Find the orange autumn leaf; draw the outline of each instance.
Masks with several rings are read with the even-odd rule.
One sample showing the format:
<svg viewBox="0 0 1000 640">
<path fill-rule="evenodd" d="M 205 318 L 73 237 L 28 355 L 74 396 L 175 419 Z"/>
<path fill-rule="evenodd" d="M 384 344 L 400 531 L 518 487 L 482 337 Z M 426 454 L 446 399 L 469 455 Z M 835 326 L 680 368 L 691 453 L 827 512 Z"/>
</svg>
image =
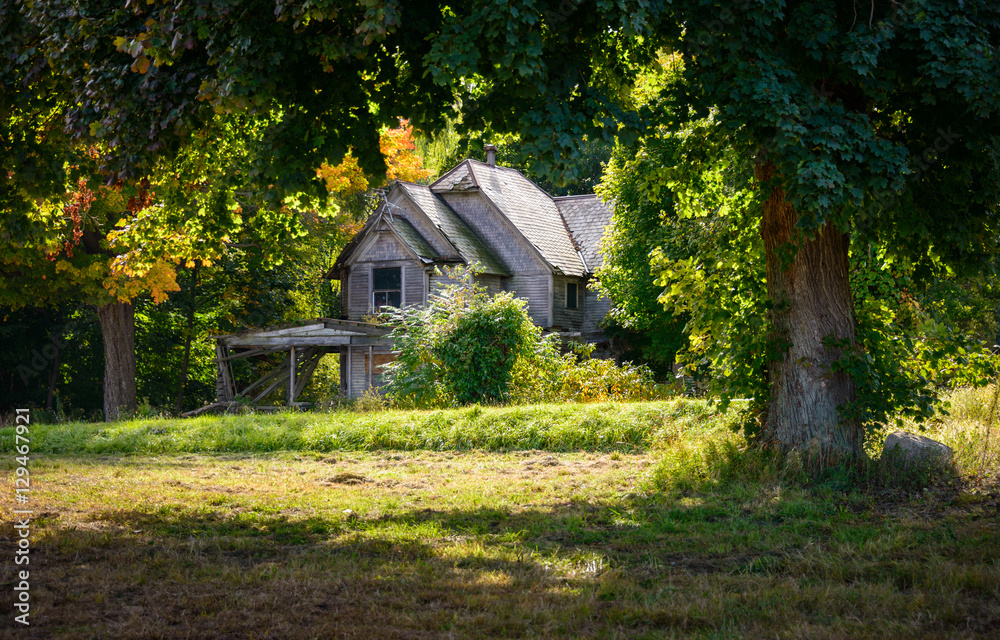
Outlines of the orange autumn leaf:
<svg viewBox="0 0 1000 640">
<path fill-rule="evenodd" d="M 423 158 L 416 153 L 416 148 L 413 138 L 413 129 L 406 120 L 400 120 L 400 127 L 384 131 L 380 137 L 380 150 L 387 164 L 386 181 L 400 180 L 417 183 L 430 177 L 430 171 L 423 166 Z M 362 193 L 368 189 L 369 182 L 357 160 L 349 150 L 340 163 L 334 167 L 324 163 L 316 174 L 325 181 L 328 191 L 335 196 L 343 198 Z"/>
<path fill-rule="evenodd" d="M 402 119 L 400 123 L 400 127 L 386 130 L 380 137 L 380 150 L 387 164 L 387 181 L 400 180 L 410 182 L 417 182 L 430 177 L 430 171 L 423 166 L 423 158 L 416 153 L 416 146 L 413 140 L 413 129 L 408 120 Z"/>
</svg>

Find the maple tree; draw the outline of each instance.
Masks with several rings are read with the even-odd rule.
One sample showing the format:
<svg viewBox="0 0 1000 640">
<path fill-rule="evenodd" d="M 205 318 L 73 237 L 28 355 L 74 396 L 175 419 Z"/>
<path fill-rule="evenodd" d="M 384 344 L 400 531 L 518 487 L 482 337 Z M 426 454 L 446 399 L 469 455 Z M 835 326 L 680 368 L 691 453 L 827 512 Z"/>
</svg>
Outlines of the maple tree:
<svg viewBox="0 0 1000 640">
<path fill-rule="evenodd" d="M 408 120 L 401 119 L 398 127 L 385 129 L 379 136 L 379 149 L 386 165 L 385 179 L 379 186 L 395 180 L 411 182 L 422 182 L 431 177 L 431 172 L 425 168 L 423 158 L 417 153 L 413 135 L 414 131 Z M 317 172 L 317 176 L 324 182 L 328 192 L 341 206 L 354 210 L 357 199 L 368 191 L 370 185 L 369 174 L 363 169 L 350 148 L 339 164 L 332 166 L 324 162 Z"/>
</svg>

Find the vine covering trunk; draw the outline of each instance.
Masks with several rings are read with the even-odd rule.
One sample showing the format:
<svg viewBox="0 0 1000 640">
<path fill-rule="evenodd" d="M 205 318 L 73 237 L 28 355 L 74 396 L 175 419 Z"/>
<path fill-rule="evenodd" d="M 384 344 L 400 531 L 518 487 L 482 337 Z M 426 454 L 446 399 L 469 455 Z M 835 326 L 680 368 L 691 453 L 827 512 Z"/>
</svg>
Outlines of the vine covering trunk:
<svg viewBox="0 0 1000 640">
<path fill-rule="evenodd" d="M 136 364 L 134 340 L 135 333 L 134 308 L 131 303 L 113 302 L 97 308 L 103 337 L 105 360 L 104 391 L 104 409 L 105 419 L 109 421 L 119 418 L 123 412 L 133 412 L 137 409 L 136 390 Z"/>
<path fill-rule="evenodd" d="M 848 263 L 849 236 L 829 223 L 817 230 L 813 239 L 804 239 L 795 225 L 799 217 L 780 187 L 769 182 L 775 173 L 773 164 L 765 161 L 757 164 L 755 171 L 758 182 L 769 191 L 764 202 L 761 232 L 765 247 L 767 292 L 774 305 L 772 312 L 773 337 L 780 347 L 768 367 L 769 401 L 763 433 L 766 442 L 786 450 L 796 449 L 820 456 L 827 462 L 860 456 L 863 440 L 858 422 L 842 419 L 837 409 L 854 398 L 854 383 L 846 373 L 832 371 L 831 364 L 842 356 L 842 351 L 824 345 L 827 337 L 854 342 L 855 331 Z"/>
</svg>

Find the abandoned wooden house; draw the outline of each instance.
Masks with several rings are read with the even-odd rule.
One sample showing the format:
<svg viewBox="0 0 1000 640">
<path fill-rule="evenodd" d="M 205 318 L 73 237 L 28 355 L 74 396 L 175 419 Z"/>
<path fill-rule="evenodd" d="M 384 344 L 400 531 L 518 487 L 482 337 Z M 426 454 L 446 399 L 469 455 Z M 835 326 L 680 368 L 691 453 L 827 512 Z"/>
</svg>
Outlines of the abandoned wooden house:
<svg viewBox="0 0 1000 640">
<path fill-rule="evenodd" d="M 394 359 L 386 331 L 362 321 L 380 307 L 425 304 L 431 292 L 447 280 L 438 267 L 478 265 L 476 279 L 493 291 L 509 291 L 525 299 L 534 323 L 568 341 L 585 341 L 597 345 L 596 354 L 611 355 L 610 345 L 599 326 L 609 309 L 609 302 L 596 294 L 593 277 L 603 262 L 598 247 L 612 213 L 596 195 L 552 197 L 518 171 L 495 164 L 495 147 L 487 145 L 487 162 L 466 159 L 429 185 L 396 181 L 388 187 L 383 201 L 341 253 L 326 277 L 341 281 L 340 320 L 320 319 L 298 325 L 217 337 L 220 401 L 262 398 L 284 380 L 288 402 L 293 403 L 322 353 L 339 352 L 342 394 L 354 398 L 379 385 L 380 367 Z M 290 352 L 285 366 L 243 390 L 235 390 L 229 365 L 235 357 L 280 349 Z"/>
</svg>

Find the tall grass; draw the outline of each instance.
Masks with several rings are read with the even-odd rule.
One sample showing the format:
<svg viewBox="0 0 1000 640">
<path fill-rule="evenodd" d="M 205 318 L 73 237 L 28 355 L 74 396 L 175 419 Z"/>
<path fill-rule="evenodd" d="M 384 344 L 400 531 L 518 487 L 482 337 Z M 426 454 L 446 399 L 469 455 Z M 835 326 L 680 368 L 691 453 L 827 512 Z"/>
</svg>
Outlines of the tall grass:
<svg viewBox="0 0 1000 640">
<path fill-rule="evenodd" d="M 902 466 L 896 456 L 882 456 L 882 448 L 886 435 L 898 427 L 888 426 L 867 438 L 866 458 L 832 467 L 821 465 L 818 470 L 805 458 L 794 453 L 785 455 L 748 446 L 741 434 L 722 431 L 707 433 L 688 433 L 676 438 L 663 448 L 661 458 L 647 479 L 649 488 L 669 495 L 683 496 L 692 492 L 758 490 L 762 487 L 819 487 L 829 490 L 853 490 L 884 495 L 912 492 L 957 475 L 977 482 L 992 479 L 1000 473 L 1000 427 L 997 423 L 998 393 L 997 386 L 956 390 L 946 397 L 948 415 L 927 425 L 904 422 L 902 428 L 942 442 L 953 449 L 953 467 L 943 467 L 933 461 Z"/>
<path fill-rule="evenodd" d="M 113 423 L 77 423 L 34 425 L 32 429 L 32 451 L 63 454 L 129 454 L 234 452 L 365 450 L 385 449 L 414 450 L 480 449 L 498 451 L 522 449 L 624 451 L 644 450 L 680 431 L 709 432 L 725 430 L 737 420 L 738 408 L 719 414 L 703 400 L 677 399 L 668 401 L 625 403 L 553 404 L 505 407 L 472 407 L 452 410 L 306 413 L 287 412 L 261 415 L 206 416 L 190 419 L 138 419 Z M 0 428 L 0 437 L 12 437 L 12 427 Z"/>
<path fill-rule="evenodd" d="M 997 384 L 975 389 L 960 389 L 949 396 L 949 417 L 930 427 L 928 435 L 937 438 L 954 449 L 956 467 L 965 475 L 988 476 L 1000 473 L 1000 425 L 998 421 L 998 396 L 1000 389 Z"/>
</svg>

